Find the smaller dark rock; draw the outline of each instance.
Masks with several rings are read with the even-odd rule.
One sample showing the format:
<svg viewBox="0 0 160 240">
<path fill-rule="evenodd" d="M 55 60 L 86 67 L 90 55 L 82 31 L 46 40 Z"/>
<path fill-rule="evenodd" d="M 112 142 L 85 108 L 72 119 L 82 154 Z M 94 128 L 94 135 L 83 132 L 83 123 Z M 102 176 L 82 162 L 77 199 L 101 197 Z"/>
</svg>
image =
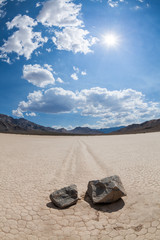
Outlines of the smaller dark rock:
<svg viewBox="0 0 160 240">
<path fill-rule="evenodd" d="M 111 203 L 116 201 L 120 199 L 121 197 L 126 196 L 126 193 L 119 176 L 115 175 L 114 176 L 108 177 L 105 178 L 101 180 L 97 180 L 89 181 L 88 186 L 88 188 L 87 192 L 94 204 L 99 203 Z"/>
<path fill-rule="evenodd" d="M 68 186 L 56 191 L 51 194 L 50 193 L 50 198 L 53 203 L 58 207 L 61 208 L 65 208 L 70 206 L 76 204 L 76 203 L 78 199 L 78 197 L 77 186 L 73 184 L 73 185 Z"/>
</svg>

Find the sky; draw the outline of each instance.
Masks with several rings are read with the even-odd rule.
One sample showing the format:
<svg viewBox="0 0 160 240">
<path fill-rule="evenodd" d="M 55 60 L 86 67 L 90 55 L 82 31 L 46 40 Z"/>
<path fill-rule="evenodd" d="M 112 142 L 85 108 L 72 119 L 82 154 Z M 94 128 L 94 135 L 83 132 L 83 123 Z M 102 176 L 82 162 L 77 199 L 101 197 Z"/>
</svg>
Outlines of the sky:
<svg viewBox="0 0 160 240">
<path fill-rule="evenodd" d="M 134 123 L 140 123 L 148 120 L 160 118 L 160 4 L 160 0 L 44 0 L 40 1 L 30 0 L 0 0 L 0 27 L 1 31 L 0 38 L 0 113 L 9 115 L 16 118 L 25 118 L 39 124 L 56 128 L 64 127 L 70 129 L 79 126 L 95 128 L 105 128 L 119 126 L 124 126 Z"/>
</svg>

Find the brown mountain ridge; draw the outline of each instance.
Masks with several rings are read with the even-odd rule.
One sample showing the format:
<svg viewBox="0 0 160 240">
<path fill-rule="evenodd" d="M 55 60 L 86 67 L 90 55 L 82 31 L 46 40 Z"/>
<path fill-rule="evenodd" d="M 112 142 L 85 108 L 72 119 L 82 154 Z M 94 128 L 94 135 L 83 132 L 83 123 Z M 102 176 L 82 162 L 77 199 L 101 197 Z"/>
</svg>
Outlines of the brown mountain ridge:
<svg viewBox="0 0 160 240">
<path fill-rule="evenodd" d="M 160 130 L 160 119 L 156 119 L 148 121 L 147 121 L 140 124 L 133 124 L 123 128 L 117 131 L 110 133 L 111 134 L 131 134 L 142 133 L 155 132 L 159 132 Z"/>
<path fill-rule="evenodd" d="M 2 114 L 0 114 L 0 132 L 3 133 L 13 133 L 28 134 L 49 135 L 102 135 L 106 134 L 109 135 L 130 134 L 142 133 L 153 132 L 159 132 L 160 130 L 160 119 L 156 119 L 144 122 L 145 123 L 137 124 L 133 124 L 126 127 L 121 127 L 121 129 L 117 130 L 118 128 L 95 129 L 93 129 L 86 127 L 77 127 L 71 130 L 67 130 L 64 128 L 59 129 L 55 129 L 50 127 L 45 127 L 32 122 L 27 120 L 23 118 L 17 119 L 15 119 L 9 116 Z"/>
<path fill-rule="evenodd" d="M 32 122 L 27 120 L 23 118 L 17 119 L 15 119 L 9 116 L 2 114 L 0 114 L 0 132 L 3 133 L 12 133 L 29 134 L 48 135 L 102 135 L 103 133 L 97 130 L 91 129 L 87 127 L 76 127 L 76 128 L 71 130 L 67 130 L 64 128 L 56 129 L 49 127 L 45 127 Z"/>
</svg>

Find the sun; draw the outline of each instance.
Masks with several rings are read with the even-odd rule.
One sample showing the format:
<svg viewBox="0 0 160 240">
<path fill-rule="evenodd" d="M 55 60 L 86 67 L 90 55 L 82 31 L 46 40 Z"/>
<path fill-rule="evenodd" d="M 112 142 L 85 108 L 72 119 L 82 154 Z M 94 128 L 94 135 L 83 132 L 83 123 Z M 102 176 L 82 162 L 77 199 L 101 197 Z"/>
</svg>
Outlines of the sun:
<svg viewBox="0 0 160 240">
<path fill-rule="evenodd" d="M 119 42 L 119 39 L 117 35 L 112 33 L 108 33 L 110 34 L 107 34 L 103 36 L 104 42 L 105 45 L 106 43 L 107 47 L 109 47 L 109 48 L 118 46 Z"/>
</svg>

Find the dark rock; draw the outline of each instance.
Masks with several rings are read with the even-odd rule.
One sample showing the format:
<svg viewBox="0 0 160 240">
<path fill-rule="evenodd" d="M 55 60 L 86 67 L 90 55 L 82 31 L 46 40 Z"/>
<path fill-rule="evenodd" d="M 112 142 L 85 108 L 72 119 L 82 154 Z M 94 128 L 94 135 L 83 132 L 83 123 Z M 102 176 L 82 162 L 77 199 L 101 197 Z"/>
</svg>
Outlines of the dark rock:
<svg viewBox="0 0 160 240">
<path fill-rule="evenodd" d="M 78 197 L 77 186 L 73 184 L 69 186 L 56 191 L 51 194 L 50 195 L 51 202 L 52 201 L 57 207 L 61 208 L 65 208 L 70 206 L 74 204 L 76 204 L 76 203 L 78 199 Z"/>
<path fill-rule="evenodd" d="M 97 180 L 89 181 L 88 185 L 88 189 L 87 192 L 94 204 L 99 203 L 111 203 L 116 201 L 122 197 L 127 195 L 126 194 L 126 193 L 119 176 L 115 175 L 114 176 L 108 177 L 105 178 L 101 180 Z"/>
</svg>

